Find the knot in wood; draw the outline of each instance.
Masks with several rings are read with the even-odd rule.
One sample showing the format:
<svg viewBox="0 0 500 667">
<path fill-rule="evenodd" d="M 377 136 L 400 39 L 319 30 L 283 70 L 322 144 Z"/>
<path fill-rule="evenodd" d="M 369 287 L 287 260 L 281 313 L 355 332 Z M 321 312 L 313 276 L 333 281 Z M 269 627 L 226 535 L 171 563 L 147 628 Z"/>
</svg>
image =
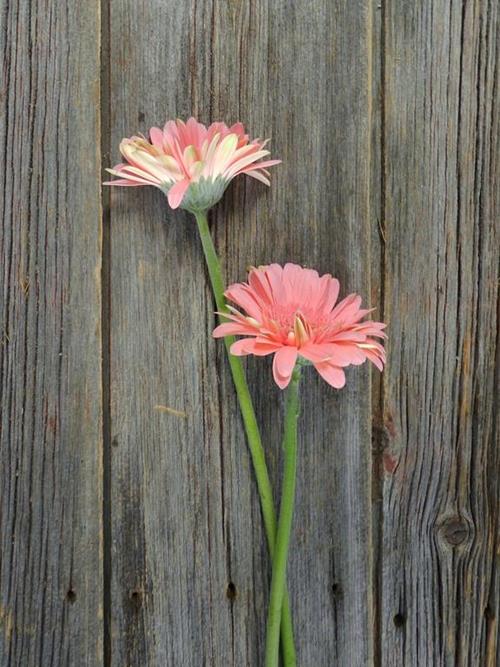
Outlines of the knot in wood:
<svg viewBox="0 0 500 667">
<path fill-rule="evenodd" d="M 462 545 L 471 538 L 472 534 L 470 527 L 466 520 L 459 516 L 452 516 L 444 520 L 439 527 L 439 532 L 444 541 L 453 547 Z"/>
</svg>

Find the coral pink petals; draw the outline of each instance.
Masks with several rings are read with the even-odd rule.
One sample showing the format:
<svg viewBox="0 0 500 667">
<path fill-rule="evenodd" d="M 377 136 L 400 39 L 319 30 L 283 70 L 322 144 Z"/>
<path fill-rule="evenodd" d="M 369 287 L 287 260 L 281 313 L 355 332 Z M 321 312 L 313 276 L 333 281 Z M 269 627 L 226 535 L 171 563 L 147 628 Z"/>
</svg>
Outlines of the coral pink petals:
<svg viewBox="0 0 500 667">
<path fill-rule="evenodd" d="M 257 269 L 254 269 L 250 271 L 248 279 L 250 289 L 255 296 L 256 300 L 263 305 L 272 303 L 272 295 L 268 280 L 267 280 L 265 272 Z"/>
<path fill-rule="evenodd" d="M 298 354 L 297 348 L 284 346 L 278 349 L 274 356 L 273 367 L 273 372 L 274 378 L 279 387 L 283 390 L 289 384 Z"/>
<path fill-rule="evenodd" d="M 320 291 L 320 295 L 318 301 L 318 308 L 327 312 L 331 312 L 337 301 L 340 288 L 340 284 L 338 280 L 328 275 L 324 275 L 320 280 L 321 284 Z"/>
<path fill-rule="evenodd" d="M 266 276 L 271 292 L 273 303 L 282 303 L 287 299 L 286 288 L 286 282 L 283 278 L 284 274 L 284 270 L 280 265 L 273 263 L 267 267 Z"/>
<path fill-rule="evenodd" d="M 384 367 L 385 359 L 385 355 L 381 356 L 372 350 L 365 350 L 366 357 L 373 363 L 378 370 L 382 372 Z"/>
<path fill-rule="evenodd" d="M 190 184 L 189 180 L 186 179 L 178 182 L 172 186 L 168 192 L 168 202 L 172 209 L 178 208 L 181 203 L 184 196 Z"/>
<path fill-rule="evenodd" d="M 259 319 L 261 312 L 261 307 L 254 295 L 245 285 L 236 284 L 229 286 L 225 293 L 226 298 L 232 301 L 242 308 L 253 318 Z"/>
<path fill-rule="evenodd" d="M 342 368 L 337 367 L 327 362 L 320 362 L 315 364 L 315 368 L 320 374 L 326 382 L 336 389 L 340 389 L 344 387 L 345 383 L 345 374 Z"/>
<path fill-rule="evenodd" d="M 233 343 L 230 350 L 233 355 L 240 356 L 251 354 L 258 356 L 266 356 L 275 352 L 281 348 L 277 345 L 263 341 L 258 338 L 244 338 Z"/>
<path fill-rule="evenodd" d="M 332 343 L 331 358 L 331 362 L 342 367 L 350 365 L 361 365 L 366 359 L 365 351 L 355 344 L 340 344 Z"/>
<path fill-rule="evenodd" d="M 235 356 L 242 356 L 247 355 L 253 353 L 253 350 L 255 343 L 254 339 L 250 338 L 244 338 L 235 342 L 231 345 L 230 352 Z"/>
<path fill-rule="evenodd" d="M 255 338 L 255 343 L 253 351 L 253 354 L 257 356 L 265 356 L 274 352 L 275 352 L 281 348 L 281 344 L 273 342 L 261 337 Z"/>
<path fill-rule="evenodd" d="M 226 322 L 217 326 L 214 330 L 212 334 L 214 338 L 218 338 L 230 335 L 246 335 L 253 334 L 255 335 L 256 331 L 249 326 L 244 324 L 243 322 Z"/>
<path fill-rule="evenodd" d="M 313 363 L 319 363 L 327 361 L 335 366 L 344 367 L 351 365 L 359 365 L 366 360 L 366 356 L 364 352 L 354 344 L 352 345 L 347 345 L 331 343 L 323 344 L 310 344 L 300 349 L 300 355 Z"/>
<path fill-rule="evenodd" d="M 359 365 L 368 360 L 381 370 L 385 363 L 385 351 L 378 339 L 386 337 L 382 330 L 386 326 L 379 321 L 359 321 L 371 311 L 361 308 L 361 298 L 355 294 L 351 294 L 335 306 L 339 292 L 339 282 L 329 274 L 321 276 L 314 270 L 289 263 L 283 267 L 276 263 L 249 270 L 248 283 L 231 285 L 225 296 L 238 305 L 243 313 L 229 306 L 230 312 L 225 316 L 232 321 L 217 328 L 216 335 L 233 334 L 255 336 L 254 343 L 248 342 L 240 347 L 246 354 L 263 355 L 275 352 L 273 371 L 276 382 L 282 388 L 287 387 L 297 356 L 312 363 L 326 380 L 333 386 L 339 388 L 345 383 L 343 368 L 352 365 Z"/>
<path fill-rule="evenodd" d="M 150 185 L 150 183 L 144 182 L 125 180 L 127 179 L 117 179 L 119 180 L 106 181 L 101 184 L 108 186 L 131 187 L 136 187 L 146 185 Z"/>
<path fill-rule="evenodd" d="M 337 306 L 333 309 L 332 314 L 333 317 L 342 317 L 343 320 L 347 320 L 355 314 L 358 310 L 361 303 L 361 297 L 355 294 L 351 294 L 340 302 Z"/>
</svg>

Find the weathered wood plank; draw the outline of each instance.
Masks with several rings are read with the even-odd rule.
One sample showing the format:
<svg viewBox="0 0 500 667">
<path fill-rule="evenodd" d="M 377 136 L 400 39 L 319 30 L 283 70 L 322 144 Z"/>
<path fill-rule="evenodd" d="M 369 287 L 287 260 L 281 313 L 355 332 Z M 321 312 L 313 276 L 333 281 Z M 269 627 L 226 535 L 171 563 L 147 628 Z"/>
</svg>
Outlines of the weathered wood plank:
<svg viewBox="0 0 500 667">
<path fill-rule="evenodd" d="M 382 578 L 382 665 L 499 665 L 498 614 L 499 480 L 498 430 L 495 426 L 495 376 L 496 302 L 498 295 L 498 129 L 499 109 L 495 91 L 498 62 L 498 2 L 451 2 L 437 1 L 385 3 L 385 154 L 386 318 L 390 324 L 389 363 L 385 379 L 385 417 L 386 433 Z"/>
<path fill-rule="evenodd" d="M 182 213 L 170 214 L 158 191 L 137 189 L 111 192 L 112 252 L 111 390 L 112 408 L 112 664 L 258 665 L 262 656 L 269 572 L 258 502 L 247 451 L 221 345 L 208 338 L 213 322 L 212 305 L 193 222 Z M 211 217 L 228 280 L 242 279 L 249 263 L 293 260 L 335 273 L 342 281 L 344 294 L 355 288 L 369 299 L 368 240 L 375 220 L 370 213 L 370 7 L 362 3 L 284 2 L 201 3 L 151 2 L 147 12 L 131 1 L 111 3 L 111 80 L 112 142 L 115 152 L 120 138 L 172 117 L 195 114 L 205 121 L 242 119 L 253 134 L 272 137 L 273 152 L 284 159 L 284 165 L 275 171 L 271 191 L 241 179 Z M 348 389 L 336 394 L 310 372 L 304 384 L 300 477 L 290 577 L 301 665 L 370 664 L 372 657 L 370 477 L 370 401 L 367 368 L 349 373 Z M 250 360 L 249 371 L 274 478 L 278 480 L 281 395 L 272 382 L 269 363 Z M 185 411 L 186 419 L 155 408 L 158 404 Z"/>
<path fill-rule="evenodd" d="M 232 664 L 231 601 L 225 596 L 228 583 L 223 527 L 224 504 L 220 457 L 219 408 L 215 370 L 215 344 L 209 340 L 210 302 L 194 220 L 181 212 L 171 214 L 159 190 L 111 191 L 111 273 L 112 307 L 111 333 L 112 529 L 111 653 L 112 665 L 169 665 Z M 111 3 L 111 74 L 112 144 L 115 156 L 120 137 L 163 123 L 167 117 L 186 117 L 192 111 L 191 100 L 202 99 L 205 106 L 193 109 L 208 121 L 210 98 L 210 65 L 211 3 L 149 2 L 147 12 L 136 2 Z M 186 413 L 184 418 L 156 407 L 165 406 Z"/>
<path fill-rule="evenodd" d="M 1 511 L 0 522 L 0 664 L 5 665 L 94 665 L 102 664 L 101 405 L 100 344 L 99 61 L 99 24 L 97 3 L 68 4 L 45 2 L 4 2 L 1 17 L 2 66 L 0 139 L 3 158 L 0 286 L 0 429 L 1 455 L 0 476 Z"/>
<path fill-rule="evenodd" d="M 256 184 L 240 182 L 214 216 L 218 244 L 226 258 L 229 279 L 241 279 L 248 264 L 295 261 L 339 276 L 344 294 L 357 289 L 369 300 L 368 240 L 370 233 L 369 171 L 371 96 L 370 5 L 339 3 L 291 3 L 286 1 L 262 4 L 266 11 L 261 20 L 252 3 L 246 7 L 226 5 L 226 20 L 220 28 L 215 56 L 215 103 L 221 117 L 236 109 L 260 133 L 269 127 L 273 150 L 285 161 L 276 170 L 269 195 L 263 196 Z M 302 392 L 301 437 L 297 509 L 289 572 L 291 600 L 297 629 L 299 665 L 370 664 L 372 653 L 371 583 L 369 386 L 367 369 L 349 372 L 347 388 L 339 393 L 328 388 L 312 371 L 306 375 Z M 271 381 L 270 360 L 249 360 L 248 369 L 276 483 L 281 465 L 280 449 L 282 396 Z M 235 506 L 231 513 L 234 569 L 238 567 L 240 544 L 247 529 L 241 522 L 243 508 Z M 258 606 L 255 629 L 263 640 L 262 606 Z M 225 478 L 235 477 L 238 462 L 236 458 Z M 226 450 L 232 453 L 241 449 L 236 438 Z M 229 381 L 225 383 L 222 395 L 230 394 Z M 233 423 L 228 412 L 222 423 Z M 239 19 L 240 31 L 230 29 Z"/>
</svg>

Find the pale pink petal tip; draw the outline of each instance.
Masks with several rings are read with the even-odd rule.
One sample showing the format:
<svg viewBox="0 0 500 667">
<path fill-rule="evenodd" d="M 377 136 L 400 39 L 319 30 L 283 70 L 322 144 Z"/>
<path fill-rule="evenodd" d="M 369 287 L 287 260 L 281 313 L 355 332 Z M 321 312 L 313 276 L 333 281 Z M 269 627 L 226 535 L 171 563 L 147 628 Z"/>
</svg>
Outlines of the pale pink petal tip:
<svg viewBox="0 0 500 667">
<path fill-rule="evenodd" d="M 311 363 L 326 382 L 336 389 L 341 389 L 346 381 L 344 369 L 351 365 L 357 366 L 369 360 L 381 371 L 385 365 L 385 351 L 379 341 L 384 338 L 384 323 L 363 319 L 371 310 L 361 308 L 361 298 L 353 293 L 337 303 L 340 282 L 328 274 L 321 276 L 315 271 L 288 262 L 284 267 L 274 264 L 250 269 L 248 283 L 233 284 L 226 291 L 226 297 L 241 310 L 228 306 L 230 312 L 224 315 L 229 321 L 218 326 L 214 331 L 214 336 L 240 335 L 245 337 L 233 343 L 231 350 L 232 354 L 263 356 L 274 353 L 273 376 L 276 383 L 282 390 L 287 387 L 298 359 Z"/>
<path fill-rule="evenodd" d="M 288 346 L 284 346 L 277 350 L 274 356 L 273 365 L 273 372 L 274 378 L 279 387 L 283 389 L 287 387 L 290 381 L 292 373 L 294 369 L 298 354 L 297 348 Z"/>
</svg>

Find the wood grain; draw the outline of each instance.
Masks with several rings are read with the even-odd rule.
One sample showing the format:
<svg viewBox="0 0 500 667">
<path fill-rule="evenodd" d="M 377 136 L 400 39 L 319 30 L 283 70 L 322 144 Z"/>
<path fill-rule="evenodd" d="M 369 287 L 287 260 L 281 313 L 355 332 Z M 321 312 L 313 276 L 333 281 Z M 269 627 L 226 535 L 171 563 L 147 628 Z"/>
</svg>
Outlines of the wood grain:
<svg viewBox="0 0 500 667">
<path fill-rule="evenodd" d="M 9 666 L 62 665 L 100 665 L 102 660 L 102 578 L 101 481 L 100 265 L 99 28 L 98 6 L 93 3 L 72 6 L 43 1 L 38 3 L 4 3 L 0 19 L 2 51 L 0 143 L 3 157 L 2 192 L 0 318 L 0 437 L 1 448 L 0 483 L 1 505 L 0 525 L 0 664 Z"/>
<path fill-rule="evenodd" d="M 161 193 L 151 188 L 105 191 L 103 236 L 101 231 L 100 164 L 117 162 L 119 140 L 175 117 L 244 122 L 252 136 L 270 137 L 272 154 L 284 161 L 272 170 L 272 188 L 239 177 L 209 218 L 227 282 L 244 279 L 247 265 L 292 260 L 338 276 L 344 294 L 359 291 L 389 325 L 388 368 L 382 377 L 366 368 L 350 369 L 346 389 L 336 393 L 311 371 L 303 387 L 298 495 L 289 576 L 300 667 L 500 666 L 500 460 L 498 332 L 499 162 L 498 42 L 499 8 L 495 0 L 272 1 L 264 0 L 112 0 L 68 6 L 46 0 L 4 4 L 0 19 L 2 53 L 0 143 L 3 152 L 0 287 L 0 663 L 7 666 L 252 667 L 262 664 L 270 570 L 255 482 L 223 347 L 211 338 L 214 309 L 194 221 L 186 213 L 170 211 Z M 275 488 L 280 486 L 282 394 L 272 382 L 270 360 L 247 359 L 247 368 Z"/>
<path fill-rule="evenodd" d="M 279 3 L 268 6 L 261 23 L 253 10 L 226 13 L 257 37 L 253 40 L 235 35 L 234 41 L 218 38 L 226 58 L 216 62 L 219 84 L 215 91 L 222 117 L 229 114 L 231 106 L 248 112 L 250 126 L 271 128 L 272 147 L 283 160 L 283 166 L 276 169 L 270 192 L 263 196 L 253 183 L 238 182 L 214 217 L 218 242 L 226 259 L 229 279 L 240 279 L 248 265 L 290 260 L 335 273 L 341 280 L 344 294 L 356 289 L 369 299 L 368 240 L 371 222 L 369 192 L 370 116 L 370 7 L 346 3 Z M 302 389 L 301 443 L 299 459 L 297 509 L 289 572 L 291 598 L 297 630 L 299 665 L 370 664 L 372 657 L 371 579 L 370 452 L 368 371 L 350 374 L 345 392 L 331 391 L 313 372 L 307 374 Z M 269 360 L 249 360 L 248 368 L 276 486 L 279 480 L 282 395 L 272 383 Z M 240 57 L 245 66 L 227 82 L 226 62 L 232 62 L 239 42 L 244 46 Z M 234 540 L 245 529 L 240 523 L 241 509 L 232 514 Z M 257 607 L 256 629 L 263 633 L 262 606 Z M 239 451 L 237 439 L 228 451 Z M 222 395 L 229 395 L 230 387 L 227 382 Z M 267 50 L 257 40 L 265 37 Z M 217 34 L 235 34 L 226 28 Z"/>
<path fill-rule="evenodd" d="M 498 383 L 495 388 L 498 280 L 498 118 L 498 100 L 494 92 L 498 58 L 498 3 L 492 2 L 388 2 L 385 11 L 385 180 L 385 317 L 390 324 L 389 363 L 385 378 L 384 416 L 386 433 L 382 563 L 381 665 L 500 665 L 498 638 L 499 473 L 498 404 Z"/>
<path fill-rule="evenodd" d="M 116 665 L 165 665 L 232 664 L 231 603 L 227 596 L 226 550 L 223 539 L 223 491 L 220 458 L 220 421 L 215 368 L 215 344 L 209 340 L 209 314 L 211 306 L 195 224 L 187 214 L 170 212 L 161 193 L 152 189 L 111 192 L 111 431 L 112 453 L 111 467 L 112 577 L 111 602 L 111 664 Z M 210 84 L 209 73 L 211 5 L 163 2 L 148 3 L 148 12 L 138 2 L 120 2 L 111 4 L 111 110 L 112 142 L 115 152 L 121 137 L 143 131 L 172 117 L 186 117 L 191 111 L 191 94 L 204 95 Z M 186 413 L 186 418 L 155 409 L 158 404 Z M 196 54 L 202 61 L 195 66 Z"/>
<path fill-rule="evenodd" d="M 159 191 L 112 192 L 111 332 L 112 456 L 112 664 L 257 665 L 262 660 L 269 568 L 255 486 L 222 346 L 207 337 L 213 325 L 213 308 L 192 219 L 168 211 Z M 293 260 L 334 272 L 343 282 L 343 294 L 354 288 L 369 297 L 368 248 L 369 243 L 370 61 L 368 6 L 316 1 L 312 3 L 148 3 L 148 12 L 136 2 L 111 3 L 112 143 L 116 148 L 121 137 L 163 122 L 165 118 L 195 114 L 203 120 L 244 120 L 253 135 L 272 137 L 273 152 L 284 159 L 284 166 L 275 170 L 271 191 L 240 178 L 211 217 L 227 280 L 241 280 L 249 263 Z M 349 374 L 349 389 L 337 394 L 310 373 L 304 384 L 299 500 L 290 573 L 292 602 L 298 629 L 300 665 L 369 664 L 372 656 L 369 384 L 367 369 Z M 278 482 L 281 396 L 272 381 L 268 362 L 249 362 L 249 371 L 274 478 Z M 158 403 L 187 413 L 187 419 L 153 409 Z"/>
</svg>

